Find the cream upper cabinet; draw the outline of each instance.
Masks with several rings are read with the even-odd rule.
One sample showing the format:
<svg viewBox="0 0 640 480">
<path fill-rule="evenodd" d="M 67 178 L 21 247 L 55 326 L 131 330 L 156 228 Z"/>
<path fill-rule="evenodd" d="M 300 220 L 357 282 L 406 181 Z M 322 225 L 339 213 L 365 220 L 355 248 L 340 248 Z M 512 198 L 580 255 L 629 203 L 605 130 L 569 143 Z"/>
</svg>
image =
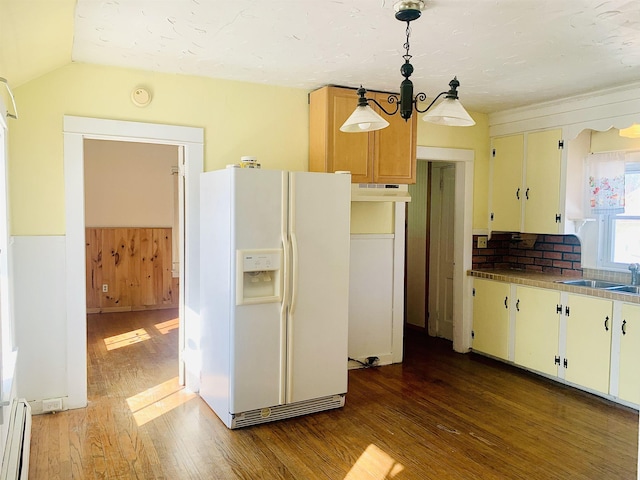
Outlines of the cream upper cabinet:
<svg viewBox="0 0 640 480">
<path fill-rule="evenodd" d="M 559 350 L 560 300 L 560 292 L 523 286 L 517 286 L 515 304 L 515 363 L 530 369 L 550 375 L 557 376 L 560 362 Z"/>
<path fill-rule="evenodd" d="M 622 304 L 622 317 L 620 341 L 619 374 L 618 397 L 622 399 L 636 404 L 640 404 L 640 305 L 625 304 Z"/>
<path fill-rule="evenodd" d="M 503 359 L 508 359 L 509 329 L 509 300 L 510 284 L 477 278 L 474 280 L 473 295 L 473 337 L 472 346 L 473 350 Z"/>
<path fill-rule="evenodd" d="M 562 129 L 550 130 L 493 138 L 491 185 L 491 208 L 490 231 L 508 231 L 528 233 L 547 233 L 552 234 L 561 233 L 562 219 L 561 205 L 562 151 Z"/>
<path fill-rule="evenodd" d="M 524 149 L 524 136 L 520 134 L 506 137 L 495 138 L 493 142 L 492 181 L 492 194 L 491 229 L 497 231 L 507 231 L 516 232 L 521 230 L 521 204 Z"/>
<path fill-rule="evenodd" d="M 351 171 L 353 183 L 411 184 L 416 182 L 416 157 L 417 113 L 406 122 L 399 114 L 391 116 L 381 113 L 378 107 L 372 103 L 371 107 L 391 124 L 378 132 L 344 133 L 339 130 L 344 121 L 352 114 L 357 104 L 357 95 L 355 89 L 336 87 L 324 87 L 310 93 L 309 134 L 309 170 L 319 172 Z M 367 92 L 368 98 L 373 98 L 390 110 L 394 107 L 386 102 L 390 94 Z"/>
<path fill-rule="evenodd" d="M 564 364 L 565 372 L 565 380 L 604 393 L 609 392 L 613 314 L 612 301 L 600 298 L 569 294 L 567 302 L 568 314 L 565 309 L 566 327 L 566 351 Z"/>
<path fill-rule="evenodd" d="M 549 130 L 530 133 L 527 135 L 526 146 L 526 170 L 524 190 L 524 232 L 535 233 L 560 233 L 559 228 L 561 220 L 560 201 L 562 154 L 562 130 Z"/>
</svg>

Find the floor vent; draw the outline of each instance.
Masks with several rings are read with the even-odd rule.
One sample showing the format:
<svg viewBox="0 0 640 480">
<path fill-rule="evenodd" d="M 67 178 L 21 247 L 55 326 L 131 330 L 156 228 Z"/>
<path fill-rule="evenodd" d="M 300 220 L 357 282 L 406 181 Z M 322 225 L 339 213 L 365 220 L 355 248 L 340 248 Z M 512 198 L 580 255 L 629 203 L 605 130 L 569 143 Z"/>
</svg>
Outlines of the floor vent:
<svg viewBox="0 0 640 480">
<path fill-rule="evenodd" d="M 345 402 L 345 396 L 342 394 L 312 400 L 249 411 L 234 415 L 231 426 L 232 429 L 265 423 L 274 421 L 318 412 L 331 409 L 343 407 Z"/>
<path fill-rule="evenodd" d="M 0 474 L 0 480 L 27 480 L 28 478 L 31 431 L 31 406 L 23 399 L 15 399 L 12 404 L 10 418 L 9 416 L 8 434 L 2 461 L 2 466 Z"/>
</svg>

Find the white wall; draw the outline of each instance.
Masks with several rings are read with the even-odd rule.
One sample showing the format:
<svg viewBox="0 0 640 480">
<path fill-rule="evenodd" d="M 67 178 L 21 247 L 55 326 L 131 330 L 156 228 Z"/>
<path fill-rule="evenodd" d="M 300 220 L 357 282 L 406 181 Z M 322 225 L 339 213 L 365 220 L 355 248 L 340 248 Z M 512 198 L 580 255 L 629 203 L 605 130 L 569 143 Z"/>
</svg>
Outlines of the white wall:
<svg viewBox="0 0 640 480">
<path fill-rule="evenodd" d="M 178 276 L 179 268 L 179 230 L 177 226 L 179 220 L 178 209 L 178 177 L 177 173 L 179 149 L 176 145 L 85 139 L 84 146 L 85 216 L 85 227 L 127 227 L 172 228 L 172 270 L 174 278 Z"/>
<path fill-rule="evenodd" d="M 178 147 L 174 145 L 150 144 L 131 142 L 119 142 L 89 139 L 84 141 L 85 175 L 85 219 L 87 227 L 173 227 L 176 205 L 174 205 L 174 176 L 171 172 L 178 164 Z"/>
</svg>

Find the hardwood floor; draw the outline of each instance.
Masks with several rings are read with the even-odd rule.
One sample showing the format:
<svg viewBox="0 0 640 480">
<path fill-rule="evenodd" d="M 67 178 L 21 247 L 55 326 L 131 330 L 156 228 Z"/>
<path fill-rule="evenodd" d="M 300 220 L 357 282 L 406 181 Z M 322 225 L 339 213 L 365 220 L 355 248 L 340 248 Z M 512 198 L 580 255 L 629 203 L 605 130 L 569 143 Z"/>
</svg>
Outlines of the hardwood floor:
<svg viewBox="0 0 640 480">
<path fill-rule="evenodd" d="M 417 336 L 411 331 L 404 364 L 351 371 L 345 408 L 234 431 L 228 430 L 199 397 L 177 387 L 177 347 L 176 310 L 88 315 L 89 407 L 82 409 L 33 417 L 30 479 L 331 479 L 370 479 L 636 479 L 638 414 L 632 410 L 473 354 L 453 354 L 449 343 Z"/>
</svg>

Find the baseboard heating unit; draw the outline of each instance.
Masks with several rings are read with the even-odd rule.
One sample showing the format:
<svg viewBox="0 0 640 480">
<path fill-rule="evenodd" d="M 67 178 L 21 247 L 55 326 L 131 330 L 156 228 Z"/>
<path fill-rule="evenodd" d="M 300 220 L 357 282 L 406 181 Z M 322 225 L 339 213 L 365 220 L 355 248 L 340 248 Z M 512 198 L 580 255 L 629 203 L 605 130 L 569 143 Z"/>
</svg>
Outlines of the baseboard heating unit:
<svg viewBox="0 0 640 480">
<path fill-rule="evenodd" d="M 254 425 L 270 422 L 323 411 L 343 407 L 345 403 L 345 394 L 340 394 L 316 399 L 255 410 L 232 415 L 231 424 L 230 428 L 234 429 Z"/>
<path fill-rule="evenodd" d="M 28 478 L 31 431 L 31 408 L 25 399 L 15 399 L 12 403 L 9 419 L 7 439 L 2 460 L 2 467 L 0 473 L 0 480 L 27 480 Z"/>
</svg>

